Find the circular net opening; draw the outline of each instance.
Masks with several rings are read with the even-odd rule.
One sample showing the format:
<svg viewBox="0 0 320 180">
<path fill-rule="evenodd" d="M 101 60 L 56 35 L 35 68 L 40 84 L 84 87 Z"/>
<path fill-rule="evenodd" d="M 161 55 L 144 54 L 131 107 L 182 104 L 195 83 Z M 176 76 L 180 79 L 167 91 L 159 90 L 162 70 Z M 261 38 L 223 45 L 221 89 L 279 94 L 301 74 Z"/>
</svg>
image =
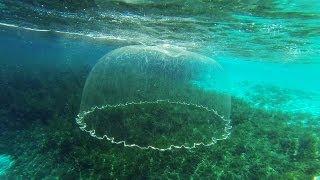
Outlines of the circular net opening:
<svg viewBox="0 0 320 180">
<path fill-rule="evenodd" d="M 87 78 L 83 92 L 80 110 L 76 120 L 82 130 L 88 132 L 92 136 L 99 139 L 106 139 L 115 144 L 122 144 L 127 147 L 137 147 L 143 149 L 169 150 L 173 148 L 193 148 L 199 145 L 212 146 L 216 141 L 225 139 L 229 136 L 231 127 L 229 118 L 231 102 L 229 95 L 222 93 L 221 89 L 226 90 L 229 86 L 228 76 L 217 62 L 207 57 L 178 48 L 169 46 L 127 46 L 113 51 L 102 57 L 92 70 Z"/>
</svg>

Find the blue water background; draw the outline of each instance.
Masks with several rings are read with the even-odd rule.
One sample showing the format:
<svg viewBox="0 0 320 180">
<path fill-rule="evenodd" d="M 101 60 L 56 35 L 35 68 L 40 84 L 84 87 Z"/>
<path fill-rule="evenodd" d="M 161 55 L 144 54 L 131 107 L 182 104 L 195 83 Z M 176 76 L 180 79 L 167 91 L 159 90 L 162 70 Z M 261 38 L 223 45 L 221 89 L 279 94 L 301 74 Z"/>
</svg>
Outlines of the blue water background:
<svg viewBox="0 0 320 180">
<path fill-rule="evenodd" d="M 271 110 L 290 112 L 302 112 L 311 114 L 316 116 L 320 114 L 320 85 L 319 81 L 320 73 L 320 63 L 316 60 L 306 63 L 295 63 L 283 61 L 266 61 L 259 59 L 253 60 L 252 58 L 248 59 L 242 57 L 229 55 L 225 54 L 219 56 L 210 54 L 203 54 L 211 57 L 222 65 L 222 66 L 229 74 L 231 81 L 231 89 L 226 90 L 232 95 L 243 99 L 249 102 L 254 106 Z M 2 84 L 6 86 L 6 71 L 25 71 L 37 73 L 45 69 L 54 71 L 58 69 L 63 69 L 71 72 L 76 69 L 84 66 L 93 67 L 96 62 L 105 54 L 120 46 L 118 45 L 113 45 L 100 40 L 93 39 L 83 36 L 62 35 L 55 32 L 40 32 L 14 27 L 1 26 L 0 42 L 1 41 L 0 47 L 1 65 Z M 266 99 L 255 99 L 256 96 L 263 97 Z M 287 97 L 282 101 L 277 99 L 283 98 L 283 95 Z M 80 78 L 75 75 L 75 79 Z M 226 91 L 224 88 L 220 90 Z"/>
</svg>

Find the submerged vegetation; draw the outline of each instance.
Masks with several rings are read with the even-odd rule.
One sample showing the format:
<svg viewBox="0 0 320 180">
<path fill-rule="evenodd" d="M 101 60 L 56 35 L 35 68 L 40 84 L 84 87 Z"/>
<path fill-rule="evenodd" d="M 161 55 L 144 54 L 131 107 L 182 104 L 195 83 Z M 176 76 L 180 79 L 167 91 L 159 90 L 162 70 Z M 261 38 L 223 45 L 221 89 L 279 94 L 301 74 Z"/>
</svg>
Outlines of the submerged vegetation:
<svg viewBox="0 0 320 180">
<path fill-rule="evenodd" d="M 286 114 L 279 112 L 270 112 L 252 107 L 242 100 L 233 98 L 231 117 L 233 127 L 231 137 L 210 147 L 201 146 L 192 150 L 183 149 L 161 152 L 153 150 L 140 150 L 136 148 L 126 148 L 120 145 L 115 145 L 103 140 L 98 140 L 81 131 L 76 124 L 74 118 L 77 113 L 81 97 L 81 87 L 69 82 L 74 82 L 74 74 L 67 72 L 62 73 L 52 71 L 45 76 L 32 76 L 32 72 L 27 73 L 32 81 L 32 94 L 23 87 L 30 84 L 28 80 L 20 83 L 21 88 L 12 86 L 14 81 L 21 78 L 22 74 L 14 71 L 7 87 L 16 94 L 15 99 L 10 106 L 2 107 L 2 118 L 6 119 L 5 124 L 1 124 L 2 130 L 0 141 L 5 142 L 6 146 L 1 146 L 0 152 L 4 154 L 10 154 L 16 163 L 8 172 L 7 176 L 38 177 L 53 177 L 58 176 L 64 178 L 73 177 L 112 178 L 118 177 L 128 178 L 141 177 L 167 178 L 200 177 L 229 179 L 230 178 L 280 177 L 287 178 L 310 178 L 320 173 L 320 133 L 319 119 L 302 114 Z M 76 71 L 76 77 L 86 77 L 81 75 L 87 73 L 89 69 Z M 44 91 L 47 93 L 48 97 L 53 96 L 57 98 L 45 98 L 37 95 Z M 2 102 L 9 102 L 12 96 L 2 96 Z M 17 113 L 17 106 L 21 115 L 20 120 L 12 116 Z M 79 79 L 80 85 L 84 83 L 85 78 Z M 49 115 L 38 113 L 50 111 Z M 309 122 L 301 122 L 301 119 L 307 119 Z M 39 111 L 33 112 L 36 106 Z M 65 94 L 61 98 L 58 94 Z M 19 129 L 17 123 L 21 124 Z M 61 109 L 56 107 L 65 107 Z"/>
</svg>

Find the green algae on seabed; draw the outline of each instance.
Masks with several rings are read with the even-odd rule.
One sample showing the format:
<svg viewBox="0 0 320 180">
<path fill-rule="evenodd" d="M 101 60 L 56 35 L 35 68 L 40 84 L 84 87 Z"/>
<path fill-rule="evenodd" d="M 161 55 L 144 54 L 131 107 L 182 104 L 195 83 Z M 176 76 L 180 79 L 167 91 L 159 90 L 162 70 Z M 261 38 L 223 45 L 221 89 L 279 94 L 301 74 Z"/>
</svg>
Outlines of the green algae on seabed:
<svg viewBox="0 0 320 180">
<path fill-rule="evenodd" d="M 164 152 L 126 148 L 94 139 L 82 132 L 73 125 L 73 116 L 63 123 L 59 120 L 53 121 L 46 127 L 35 124 L 33 128 L 22 132 L 19 136 L 13 135 L 17 142 L 11 149 L 28 149 L 27 153 L 13 152 L 19 166 L 14 166 L 10 175 L 22 174 L 27 177 L 53 177 L 57 176 L 63 178 L 99 178 L 103 177 L 114 178 L 160 178 L 181 178 L 186 177 L 203 178 L 220 178 L 224 179 L 237 178 L 289 178 L 310 179 L 320 173 L 319 138 L 320 126 L 303 127 L 299 124 L 287 125 L 287 121 L 300 121 L 295 116 L 278 112 L 269 112 L 251 107 L 246 103 L 238 99 L 233 99 L 232 118 L 233 131 L 230 138 L 211 147 L 199 147 L 194 150 L 183 149 Z M 38 147 L 32 149 L 32 145 L 25 140 L 33 137 Z M 309 119 L 316 123 L 320 119 Z"/>
<path fill-rule="evenodd" d="M 15 163 L 7 174 L 12 177 L 19 176 L 34 178 L 50 178 L 59 177 L 63 179 L 70 178 L 92 178 L 96 179 L 101 177 L 112 178 L 182 178 L 186 177 L 203 178 L 221 178 L 225 179 L 236 178 L 287 178 L 310 179 L 320 174 L 320 144 L 319 140 L 320 134 L 319 117 L 313 117 L 303 114 L 273 112 L 252 107 L 249 103 L 233 98 L 231 115 L 233 130 L 231 135 L 228 139 L 219 142 L 210 148 L 201 146 L 191 151 L 183 149 L 165 152 L 150 150 L 143 151 L 111 144 L 105 141 L 97 140 L 80 131 L 74 121 L 81 99 L 81 89 L 74 80 L 75 75 L 70 72 L 66 72 L 61 76 L 61 72 L 57 70 L 44 76 L 31 73 L 27 75 L 35 82 L 39 82 L 42 86 L 32 86 L 32 90 L 26 90 L 21 82 L 19 87 L 12 82 L 8 90 L 16 95 L 14 102 L 10 95 L 3 97 L 3 102 L 8 102 L 6 111 L 1 115 L 10 118 L 5 125 L 12 130 L 0 136 L 0 142 L 6 143 L 6 150 L 1 150 L 14 157 Z M 80 85 L 84 83 L 86 75 L 90 70 L 86 68 L 73 71 L 79 77 Z M 25 118 L 18 121 L 5 113 L 20 113 Z M 8 81 L 16 82 L 15 80 L 26 74 L 12 73 Z M 44 98 L 40 95 L 44 90 L 49 97 Z M 301 122 L 301 119 L 308 119 L 307 123 Z M 52 113 L 39 113 L 48 111 Z M 32 109 L 31 114 L 27 109 Z"/>
</svg>

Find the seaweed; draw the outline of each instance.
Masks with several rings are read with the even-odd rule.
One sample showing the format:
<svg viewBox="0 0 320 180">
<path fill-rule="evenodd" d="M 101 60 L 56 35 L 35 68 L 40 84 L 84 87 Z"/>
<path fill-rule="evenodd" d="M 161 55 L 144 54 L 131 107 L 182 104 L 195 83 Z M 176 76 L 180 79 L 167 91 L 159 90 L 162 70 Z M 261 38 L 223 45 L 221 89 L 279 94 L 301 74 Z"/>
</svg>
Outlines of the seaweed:
<svg viewBox="0 0 320 180">
<path fill-rule="evenodd" d="M 314 135 L 320 128 L 310 128 L 286 124 L 282 118 L 289 120 L 291 116 L 278 113 L 270 113 L 248 107 L 240 109 L 247 114 L 252 114 L 251 118 L 245 117 L 245 121 L 234 125 L 232 134 L 230 138 L 211 147 L 199 147 L 193 150 L 182 149 L 165 152 L 150 150 L 141 150 L 133 148 L 127 148 L 117 145 L 113 145 L 105 141 L 100 141 L 91 137 L 74 127 L 72 117 L 62 125 L 58 119 L 47 126 L 41 126 L 37 128 L 27 129 L 17 137 L 12 136 L 17 143 L 11 145 L 11 150 L 18 149 L 25 149 L 24 153 L 17 151 L 9 152 L 15 156 L 16 164 L 12 169 L 8 176 L 23 175 L 27 177 L 69 177 L 72 171 L 72 177 L 93 178 L 147 178 L 181 178 L 186 177 L 205 178 L 220 178 L 224 179 L 235 178 L 276 178 L 310 178 L 320 172 L 319 149 L 319 139 Z M 31 137 L 37 147 L 29 148 L 31 143 L 25 140 Z M 239 100 L 233 99 L 233 106 L 244 104 Z M 238 109 L 232 114 L 238 114 Z M 43 167 L 40 169 L 32 167 Z M 37 123 L 34 127 L 40 126 Z"/>
<path fill-rule="evenodd" d="M 12 125 L 2 124 L 5 128 L 1 134 L 0 141 L 6 146 L 0 146 L 1 153 L 11 155 L 15 163 L 7 173 L 7 177 L 44 178 L 78 178 L 107 179 L 114 178 L 123 179 L 152 178 L 156 179 L 163 178 L 169 178 L 176 179 L 180 178 L 237 179 L 273 178 L 288 179 L 309 179 L 320 174 L 319 136 L 320 128 L 317 124 L 320 118 L 302 114 L 286 113 L 256 108 L 241 99 L 232 98 L 232 108 L 231 117 L 233 126 L 231 135 L 228 139 L 221 141 L 210 147 L 200 146 L 193 150 L 179 149 L 163 152 L 152 150 L 143 150 L 115 145 L 103 140 L 98 140 L 81 131 L 76 124 L 74 119 L 78 111 L 81 98 L 81 88 L 73 83 L 74 74 L 69 73 L 52 73 L 47 76 L 38 76 L 42 84 L 30 92 L 22 88 L 12 88 L 9 82 L 8 89 L 3 89 L 3 92 L 14 90 L 15 94 L 15 99 L 8 108 L 1 106 L 3 118 Z M 19 121 L 11 108 L 19 106 L 23 114 Z M 53 98 L 41 98 L 41 96 L 28 96 L 44 91 Z M 74 71 L 78 77 L 84 77 L 88 70 L 79 69 Z M 31 113 L 26 109 L 36 109 L 40 112 L 50 111 L 52 115 Z M 308 124 L 302 126 L 301 119 L 308 119 Z M 38 105 L 34 105 L 29 102 L 38 102 L 32 99 L 34 98 L 40 101 Z M 6 103 L 10 101 L 10 96 L 3 97 Z M 11 81 L 20 77 L 18 73 Z M 80 79 L 80 83 L 84 84 L 85 79 Z M 44 118 L 46 122 L 38 119 Z M 133 108 L 132 111 L 140 111 Z M 27 125 L 18 125 L 15 123 Z"/>
</svg>

